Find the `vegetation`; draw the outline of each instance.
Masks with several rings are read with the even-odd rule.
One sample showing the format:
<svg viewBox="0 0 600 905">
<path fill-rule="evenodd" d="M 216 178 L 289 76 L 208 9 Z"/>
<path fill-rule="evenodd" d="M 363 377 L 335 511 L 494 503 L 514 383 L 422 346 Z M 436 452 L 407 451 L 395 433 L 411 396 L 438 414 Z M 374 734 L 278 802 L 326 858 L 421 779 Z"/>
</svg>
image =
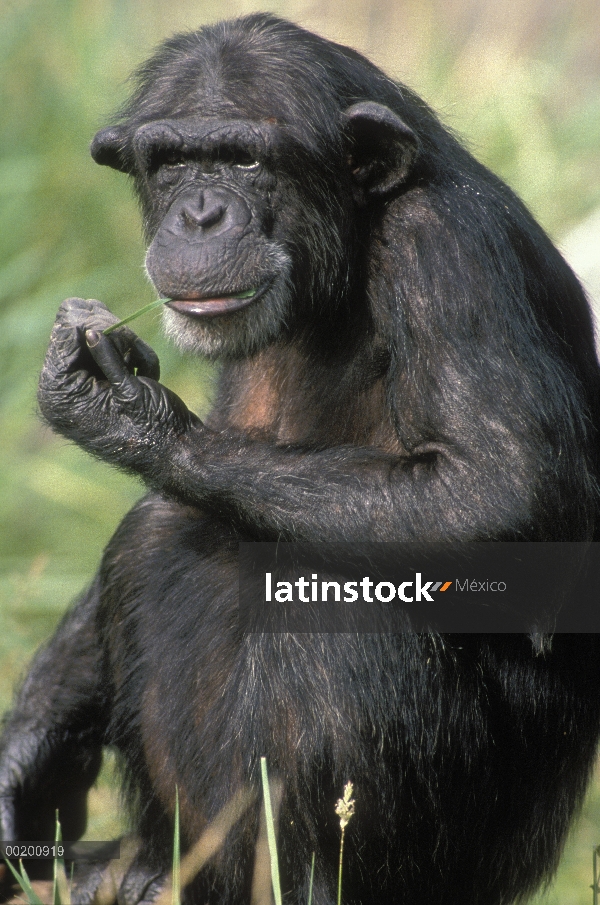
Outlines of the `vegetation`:
<svg viewBox="0 0 600 905">
<path fill-rule="evenodd" d="M 0 0 L 0 207 L 3 227 L 0 231 L 0 508 L 3 520 L 0 551 L 0 712 L 9 705 L 12 688 L 36 646 L 50 633 L 67 604 L 91 579 L 102 549 L 123 514 L 143 491 L 137 481 L 108 469 L 51 435 L 36 417 L 35 388 L 53 318 L 61 300 L 71 295 L 102 298 L 120 318 L 155 300 L 142 271 L 143 245 L 135 202 L 123 176 L 94 166 L 88 153 L 89 140 L 127 93 L 127 75 L 166 34 L 219 18 L 225 8 L 215 0 L 135 0 Z M 515 188 L 557 240 L 600 204 L 600 48 L 598 40 L 600 12 L 596 0 L 498 0 L 405 0 L 376 5 L 370 0 L 311 5 L 301 0 L 230 0 L 228 16 L 266 8 L 365 52 L 391 74 L 416 88 L 469 144 L 474 152 Z M 590 900 L 591 852 L 600 841 L 600 787 L 593 787 L 575 838 L 565 854 L 557 883 L 547 896 L 548 905 L 578 905 Z M 213 377 L 210 367 L 195 362 L 193 367 L 163 341 L 159 333 L 160 311 L 155 311 L 136 322 L 135 329 L 159 351 L 164 381 L 201 414 L 208 405 Z M 103 782 L 93 794 L 89 838 L 103 838 L 118 830 L 118 807 L 112 790 L 110 758 Z"/>
</svg>

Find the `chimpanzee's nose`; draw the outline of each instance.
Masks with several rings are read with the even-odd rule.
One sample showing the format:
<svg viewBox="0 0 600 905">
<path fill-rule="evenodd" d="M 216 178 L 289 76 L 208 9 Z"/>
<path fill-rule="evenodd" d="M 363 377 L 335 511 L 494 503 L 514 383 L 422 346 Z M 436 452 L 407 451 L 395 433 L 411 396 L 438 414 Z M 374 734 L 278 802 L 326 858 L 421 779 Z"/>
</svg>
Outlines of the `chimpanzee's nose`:
<svg viewBox="0 0 600 905">
<path fill-rule="evenodd" d="M 210 187 L 193 191 L 176 201 L 164 221 L 164 225 L 178 235 L 185 236 L 187 241 L 200 241 L 211 240 L 220 236 L 241 234 L 251 220 L 250 210 L 245 200 L 235 192 L 219 186 L 214 188 Z"/>
<path fill-rule="evenodd" d="M 223 218 L 227 208 L 222 199 L 207 190 L 199 191 L 196 203 L 189 201 L 181 208 L 181 215 L 187 226 L 193 229 L 200 228 L 204 230 L 208 230 L 219 223 Z"/>
</svg>

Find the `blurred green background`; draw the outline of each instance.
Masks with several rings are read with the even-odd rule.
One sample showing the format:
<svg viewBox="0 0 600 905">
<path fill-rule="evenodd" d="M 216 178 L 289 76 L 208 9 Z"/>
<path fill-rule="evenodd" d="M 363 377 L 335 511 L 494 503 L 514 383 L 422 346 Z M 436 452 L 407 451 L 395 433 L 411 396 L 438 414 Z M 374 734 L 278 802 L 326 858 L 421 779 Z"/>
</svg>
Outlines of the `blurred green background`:
<svg viewBox="0 0 600 905">
<path fill-rule="evenodd" d="M 557 242 L 600 206 L 600 6 L 597 0 L 372 0 L 302 0 L 218 2 L 207 0 L 0 0 L 0 513 L 0 712 L 9 706 L 12 690 L 37 645 L 48 636 L 69 601 L 90 581 L 103 547 L 122 515 L 143 491 L 139 483 L 95 462 L 45 429 L 36 414 L 35 388 L 53 318 L 61 299 L 72 295 L 101 298 L 121 317 L 155 297 L 143 274 L 143 248 L 136 206 L 125 177 L 93 164 L 87 149 L 92 136 L 126 95 L 128 74 L 165 35 L 215 20 L 265 8 L 362 51 L 393 76 L 417 89 L 485 163 L 501 175 L 522 197 Z M 590 903 L 592 847 L 600 842 L 600 785 L 595 784 L 563 859 L 558 879 L 542 900 L 550 905 Z M 158 331 L 159 315 L 150 314 L 136 328 L 160 354 L 164 381 L 201 414 L 210 399 L 212 373 L 206 365 L 184 359 L 165 344 Z M 118 805 L 110 783 L 111 759 L 93 796 L 89 837 L 102 838 L 118 830 Z"/>
</svg>

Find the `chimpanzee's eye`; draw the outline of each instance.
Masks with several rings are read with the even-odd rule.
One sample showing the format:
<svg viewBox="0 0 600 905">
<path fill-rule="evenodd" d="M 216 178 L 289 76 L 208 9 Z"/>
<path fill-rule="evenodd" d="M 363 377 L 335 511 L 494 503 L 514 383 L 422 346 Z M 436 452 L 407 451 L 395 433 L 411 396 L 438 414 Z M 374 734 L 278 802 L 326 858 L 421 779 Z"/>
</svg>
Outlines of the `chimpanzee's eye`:
<svg viewBox="0 0 600 905">
<path fill-rule="evenodd" d="M 232 147 L 224 145 L 217 149 L 212 156 L 212 162 L 215 166 L 234 167 L 246 169 L 253 169 L 258 168 L 259 163 L 251 153 L 242 148 Z"/>
<path fill-rule="evenodd" d="M 164 149 L 156 148 L 152 153 L 150 158 L 148 167 L 150 174 L 156 174 L 162 169 L 166 171 L 187 166 L 189 162 L 188 158 L 178 149 Z"/>
<path fill-rule="evenodd" d="M 170 150 L 161 155 L 160 163 L 162 166 L 175 167 L 181 167 L 187 165 L 187 160 L 180 151 L 174 150 Z"/>
<path fill-rule="evenodd" d="M 233 156 L 233 165 L 239 168 L 248 169 L 255 169 L 259 167 L 259 161 L 248 151 L 241 149 L 235 149 Z"/>
</svg>

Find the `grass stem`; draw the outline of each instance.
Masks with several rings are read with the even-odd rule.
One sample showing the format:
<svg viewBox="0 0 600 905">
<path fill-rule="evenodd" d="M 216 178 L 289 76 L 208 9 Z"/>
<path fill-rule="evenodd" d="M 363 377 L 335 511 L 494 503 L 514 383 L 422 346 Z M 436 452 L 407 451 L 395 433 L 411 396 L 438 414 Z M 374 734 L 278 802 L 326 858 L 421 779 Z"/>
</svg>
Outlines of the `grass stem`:
<svg viewBox="0 0 600 905">
<path fill-rule="evenodd" d="M 164 305 L 169 299 L 162 298 L 154 301 L 142 307 L 135 312 L 103 330 L 103 335 L 108 335 L 118 328 L 134 320 L 148 312 Z"/>
<path fill-rule="evenodd" d="M 282 905 L 282 901 L 275 829 L 268 776 L 266 758 L 261 756 L 261 772 L 265 809 L 265 813 L 267 828 L 267 835 L 271 866 L 271 874 L 274 898 L 276 905 Z"/>
<path fill-rule="evenodd" d="M 178 786 L 176 785 L 174 825 L 173 859 L 172 872 L 172 905 L 180 905 L 181 901 L 180 852 L 180 822 L 179 803 Z"/>
</svg>

